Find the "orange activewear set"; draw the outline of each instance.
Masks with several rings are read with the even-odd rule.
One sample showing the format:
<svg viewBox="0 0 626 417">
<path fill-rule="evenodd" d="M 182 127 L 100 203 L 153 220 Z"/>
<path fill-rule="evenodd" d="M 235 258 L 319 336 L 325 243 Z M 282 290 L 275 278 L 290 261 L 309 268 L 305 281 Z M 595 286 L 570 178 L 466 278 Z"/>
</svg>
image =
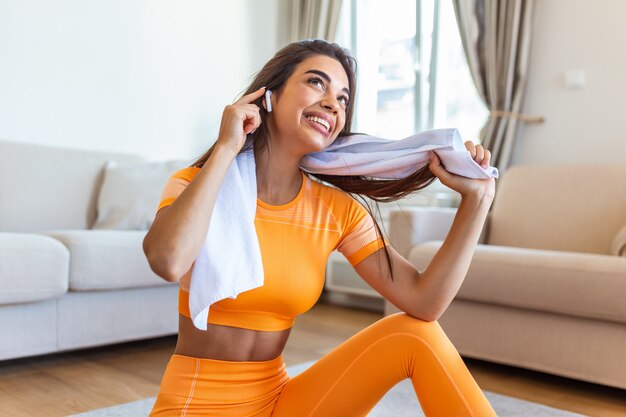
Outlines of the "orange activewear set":
<svg viewBox="0 0 626 417">
<path fill-rule="evenodd" d="M 410 378 L 426 416 L 454 417 L 496 415 L 454 347 L 436 322 L 424 322 L 402 312 L 382 319 L 352 337 L 296 377 L 288 378 L 282 355 L 268 361 L 236 362 L 192 357 L 174 354 L 167 365 L 156 403 L 150 415 L 156 417 L 314 417 L 341 417 L 366 416 L 387 391 L 403 379 Z M 312 180 L 303 173 L 302 186 L 296 198 L 285 205 L 273 206 L 258 200 L 254 223 L 259 241 L 264 270 L 264 286 L 240 294 L 236 299 L 225 299 L 211 305 L 208 323 L 264 331 L 280 331 L 292 327 L 297 316 L 309 310 L 317 301 L 323 288 L 326 263 L 331 252 L 337 248 L 353 266 L 381 248 L 382 241 L 376 234 L 373 222 L 366 209 L 346 193 Z M 190 167 L 176 172 L 165 185 L 159 209 L 172 203 L 201 169 Z M 179 312 L 189 318 L 188 295 L 191 271 L 180 280 Z"/>
</svg>

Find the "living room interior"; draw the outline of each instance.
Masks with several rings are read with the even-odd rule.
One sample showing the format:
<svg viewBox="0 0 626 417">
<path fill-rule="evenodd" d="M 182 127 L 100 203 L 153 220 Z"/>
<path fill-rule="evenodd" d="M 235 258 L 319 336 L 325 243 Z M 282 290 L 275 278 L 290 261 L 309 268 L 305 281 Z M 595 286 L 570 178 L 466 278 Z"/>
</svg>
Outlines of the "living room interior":
<svg viewBox="0 0 626 417">
<path fill-rule="evenodd" d="M 353 131 L 398 140 L 424 130 L 456 127 L 464 139 L 478 143 L 488 135 L 498 153 L 497 193 L 463 286 L 439 322 L 501 416 L 626 416 L 626 181 L 626 138 L 612 123 L 626 106 L 626 58 L 619 41 L 626 38 L 626 3 L 620 0 L 517 0 L 510 3 L 475 0 L 331 0 L 137 1 L 109 2 L 0 0 L 0 182 L 0 405 L 3 416 L 87 417 L 148 415 L 168 361 L 176 346 L 178 285 L 164 281 L 150 269 L 140 244 L 154 217 L 163 186 L 171 174 L 193 162 L 216 141 L 223 109 L 239 97 L 259 68 L 283 46 L 296 39 L 324 37 L 350 49 L 359 63 L 359 85 Z M 298 319 L 285 350 L 286 364 L 296 373 L 372 323 L 399 310 L 359 278 L 345 258 L 335 250 L 327 263 L 325 287 L 317 304 Z M 397 203 L 380 203 L 379 219 L 393 247 L 420 270 L 425 270 L 451 227 L 461 196 L 437 182 Z M 489 11 L 514 7 L 520 41 L 504 60 L 501 48 L 481 68 L 468 54 L 479 25 L 470 19 L 477 4 Z M 414 415 L 419 406 L 413 392 L 397 389 L 370 416 Z M 503 45 L 511 40 L 483 28 L 484 44 Z M 506 109 L 484 100 L 494 100 L 497 88 L 507 90 Z M 493 73 L 504 62 L 510 66 L 508 77 L 498 79 Z M 311 10 L 316 10 L 317 29 L 305 26 Z"/>
</svg>

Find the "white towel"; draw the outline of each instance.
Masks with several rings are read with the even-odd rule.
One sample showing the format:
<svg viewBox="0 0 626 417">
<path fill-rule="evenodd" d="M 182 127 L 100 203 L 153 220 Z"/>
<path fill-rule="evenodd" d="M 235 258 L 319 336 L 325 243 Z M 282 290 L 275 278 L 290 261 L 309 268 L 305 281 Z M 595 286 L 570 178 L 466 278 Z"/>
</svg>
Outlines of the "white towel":
<svg viewBox="0 0 626 417">
<path fill-rule="evenodd" d="M 491 166 L 484 169 L 472 159 L 464 144 L 457 129 L 436 129 L 418 133 L 401 140 L 384 139 L 367 135 L 354 135 L 337 138 L 331 145 L 322 151 L 305 155 L 301 162 L 301 168 L 307 172 L 332 175 L 364 175 L 384 179 L 397 179 L 406 177 L 415 171 L 429 164 L 429 151 L 435 151 L 448 172 L 470 178 L 489 178 L 498 176 L 497 168 Z"/>
<path fill-rule="evenodd" d="M 194 324 L 198 329 L 206 330 L 209 306 L 215 302 L 227 298 L 235 298 L 240 293 L 263 285 L 263 268 L 259 244 L 254 223 L 256 208 L 257 189 L 254 154 L 251 150 L 238 155 L 230 166 L 218 193 L 209 224 L 207 237 L 193 267 L 189 296 L 190 313 Z"/>
<path fill-rule="evenodd" d="M 238 155 L 228 170 L 215 202 L 206 240 L 193 267 L 190 288 L 189 303 L 191 316 L 194 324 L 198 329 L 206 330 L 210 304 L 226 298 L 236 298 L 238 294 L 262 286 L 264 281 L 262 260 L 254 222 L 257 195 L 255 162 L 253 152 L 249 151 Z M 391 140 L 365 135 L 353 135 L 339 138 L 330 146 L 323 151 L 309 154 L 302 158 L 300 168 L 306 172 L 335 175 L 363 175 L 384 179 L 397 179 L 405 177 L 429 164 L 429 151 L 436 151 L 447 171 L 470 178 L 498 178 L 498 170 L 494 167 L 482 168 L 472 159 L 456 129 L 438 129 L 418 133 L 401 140 Z"/>
</svg>

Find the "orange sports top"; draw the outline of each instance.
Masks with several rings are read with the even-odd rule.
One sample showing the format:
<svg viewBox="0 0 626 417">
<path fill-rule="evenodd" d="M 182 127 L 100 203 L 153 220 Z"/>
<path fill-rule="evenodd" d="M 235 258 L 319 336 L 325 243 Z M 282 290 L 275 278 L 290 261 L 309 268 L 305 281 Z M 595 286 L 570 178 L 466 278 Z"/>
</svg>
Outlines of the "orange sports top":
<svg viewBox="0 0 626 417">
<path fill-rule="evenodd" d="M 291 202 L 278 206 L 269 205 L 258 199 L 254 224 L 258 237 L 264 271 L 264 286 L 238 294 L 236 299 L 227 298 L 210 305 L 208 323 L 256 330 L 279 331 L 292 327 L 297 316 L 307 311 L 317 302 L 324 285 L 326 263 L 331 252 L 336 249 L 342 253 L 353 266 L 382 247 L 382 240 L 377 236 L 372 218 L 362 205 L 347 193 L 313 180 L 302 172 L 303 180 L 299 193 Z M 165 186 L 158 209 L 170 205 L 193 179 L 201 168 L 189 167 L 172 174 Z M 180 280 L 179 301 L 179 312 L 190 318 L 189 303 L 189 287 L 193 266 Z"/>
</svg>

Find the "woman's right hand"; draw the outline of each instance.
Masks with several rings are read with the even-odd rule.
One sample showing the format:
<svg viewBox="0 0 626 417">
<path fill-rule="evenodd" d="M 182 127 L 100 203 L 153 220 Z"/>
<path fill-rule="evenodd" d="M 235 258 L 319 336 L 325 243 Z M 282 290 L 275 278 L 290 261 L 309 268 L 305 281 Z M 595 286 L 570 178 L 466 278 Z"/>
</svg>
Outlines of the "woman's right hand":
<svg viewBox="0 0 626 417">
<path fill-rule="evenodd" d="M 247 135 L 257 129 L 261 122 L 260 109 L 257 105 L 253 103 L 265 93 L 265 86 L 249 94 L 242 97 L 234 103 L 225 107 L 222 117 L 219 135 L 216 144 L 218 146 L 223 146 L 231 150 L 237 155 L 245 143 Z"/>
</svg>

